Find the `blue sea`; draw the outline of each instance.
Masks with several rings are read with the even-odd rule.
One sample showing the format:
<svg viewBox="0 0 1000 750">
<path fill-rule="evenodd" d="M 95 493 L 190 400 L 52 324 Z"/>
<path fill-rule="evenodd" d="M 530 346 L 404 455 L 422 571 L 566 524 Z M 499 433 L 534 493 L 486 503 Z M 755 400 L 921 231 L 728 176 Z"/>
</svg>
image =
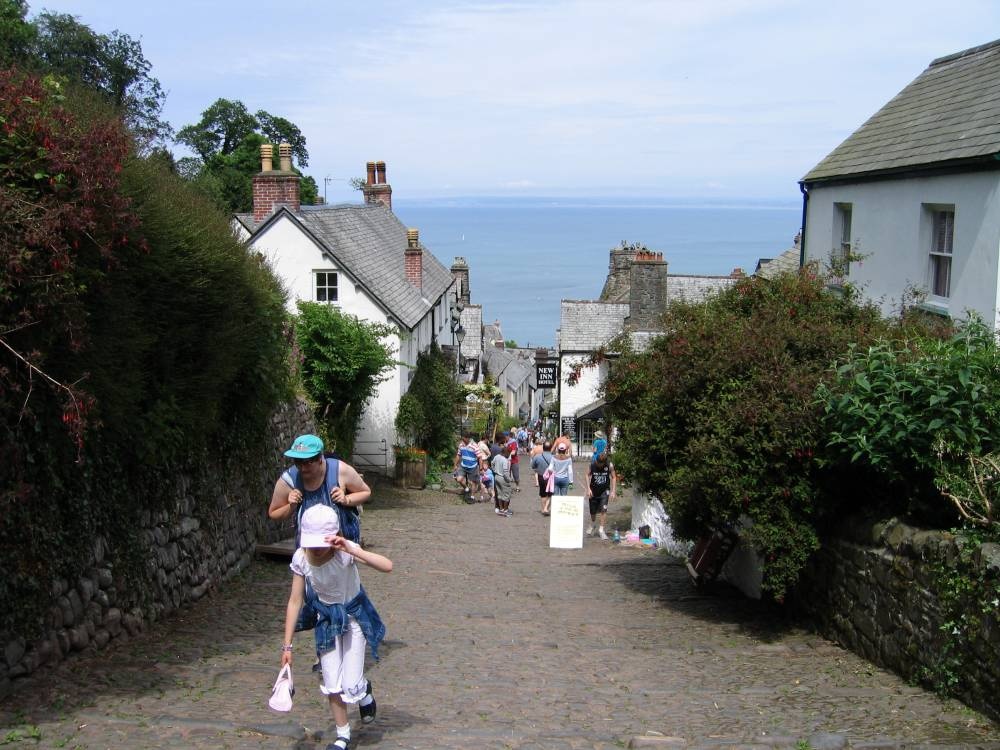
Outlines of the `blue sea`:
<svg viewBox="0 0 1000 750">
<path fill-rule="evenodd" d="M 643 243 L 648 249 L 662 252 L 672 274 L 727 275 L 737 266 L 752 274 L 759 258 L 771 258 L 790 248 L 801 221 L 801 204 L 794 202 L 670 202 L 638 204 L 621 200 L 540 198 L 528 199 L 466 198 L 430 200 L 394 200 L 393 210 L 405 225 L 419 229 L 421 243 L 449 268 L 455 256 L 464 256 L 470 267 L 471 302 L 483 305 L 484 321 L 501 320 L 504 336 L 523 346 L 553 346 L 558 325 L 561 299 L 597 299 L 607 276 L 610 250 L 624 241 Z"/>
</svg>

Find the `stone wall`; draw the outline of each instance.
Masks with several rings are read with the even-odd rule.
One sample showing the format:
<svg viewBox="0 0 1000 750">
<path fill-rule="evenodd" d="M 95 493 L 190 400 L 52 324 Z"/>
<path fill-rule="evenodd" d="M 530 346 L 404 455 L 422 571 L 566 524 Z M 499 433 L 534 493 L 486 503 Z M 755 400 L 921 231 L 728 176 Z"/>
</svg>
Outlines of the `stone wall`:
<svg viewBox="0 0 1000 750">
<path fill-rule="evenodd" d="M 1000 609 L 993 602 L 982 616 L 982 629 L 970 642 L 962 644 L 943 626 L 947 615 L 940 604 L 945 593 L 934 567 L 943 564 L 951 570 L 962 541 L 948 532 L 919 530 L 895 520 L 857 525 L 845 531 L 837 541 L 827 542 L 813 558 L 796 594 L 796 605 L 808 615 L 822 634 L 881 666 L 889 668 L 907 678 L 916 679 L 938 667 L 942 656 L 959 649 L 966 658 L 960 669 L 964 685 L 960 699 L 995 718 L 1000 717 Z M 1000 573 L 1000 545 L 984 544 L 972 555 L 978 570 L 995 579 Z"/>
<path fill-rule="evenodd" d="M 301 402 L 285 407 L 273 416 L 268 445 L 251 456 L 227 456 L 225 466 L 208 461 L 198 476 L 177 476 L 171 505 L 164 511 L 141 513 L 137 530 L 148 554 L 144 562 L 149 585 L 144 597 L 127 596 L 128 600 L 146 599 L 147 606 L 126 608 L 123 586 L 111 565 L 107 539 L 100 537 L 93 539 L 88 563 L 73 576 L 50 581 L 51 598 L 43 637 L 29 641 L 22 636 L 9 634 L 0 644 L 5 648 L 0 663 L 0 698 L 11 690 L 13 679 L 30 674 L 43 664 L 57 662 L 87 648 L 103 648 L 136 634 L 147 625 L 204 596 L 207 592 L 248 566 L 258 541 L 272 541 L 289 535 L 290 522 L 280 525 L 268 520 L 266 512 L 275 482 L 287 460 L 282 455 L 297 434 L 315 431 L 311 411 Z M 212 488 L 196 498 L 194 487 Z"/>
</svg>

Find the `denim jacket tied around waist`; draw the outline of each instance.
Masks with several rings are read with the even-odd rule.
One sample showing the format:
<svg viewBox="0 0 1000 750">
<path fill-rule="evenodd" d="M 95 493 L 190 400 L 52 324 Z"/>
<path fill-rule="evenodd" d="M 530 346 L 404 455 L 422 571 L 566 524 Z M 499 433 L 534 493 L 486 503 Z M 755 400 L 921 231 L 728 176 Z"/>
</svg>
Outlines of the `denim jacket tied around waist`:
<svg viewBox="0 0 1000 750">
<path fill-rule="evenodd" d="M 348 631 L 348 617 L 354 617 L 361 629 L 371 650 L 372 656 L 378 662 L 378 646 L 384 638 L 386 629 L 362 585 L 358 594 L 345 604 L 327 604 L 320 601 L 307 578 L 305 584 L 305 601 L 300 611 L 295 631 L 314 629 L 317 656 L 332 650 L 336 647 L 335 637 Z"/>
</svg>

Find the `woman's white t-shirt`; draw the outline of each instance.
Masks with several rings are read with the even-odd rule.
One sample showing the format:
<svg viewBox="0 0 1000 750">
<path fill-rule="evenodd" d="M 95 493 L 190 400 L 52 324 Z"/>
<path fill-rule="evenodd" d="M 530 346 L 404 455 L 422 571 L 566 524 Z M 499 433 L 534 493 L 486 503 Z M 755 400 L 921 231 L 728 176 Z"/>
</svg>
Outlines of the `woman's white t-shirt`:
<svg viewBox="0 0 1000 750">
<path fill-rule="evenodd" d="M 353 556 L 338 552 L 325 564 L 315 567 L 310 565 L 303 549 L 299 547 L 294 554 L 290 566 L 293 572 L 308 579 L 321 602 L 328 604 L 346 604 L 360 592 L 360 576 Z M 348 541 L 349 545 L 357 546 L 352 542 Z"/>
</svg>

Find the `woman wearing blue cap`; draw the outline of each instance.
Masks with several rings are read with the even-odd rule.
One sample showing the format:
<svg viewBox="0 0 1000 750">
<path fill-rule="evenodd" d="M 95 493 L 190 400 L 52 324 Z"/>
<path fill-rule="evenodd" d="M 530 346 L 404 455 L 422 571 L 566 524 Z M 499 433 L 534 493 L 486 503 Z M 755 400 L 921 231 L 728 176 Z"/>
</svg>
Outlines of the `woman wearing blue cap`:
<svg viewBox="0 0 1000 750">
<path fill-rule="evenodd" d="M 308 508 L 317 504 L 331 505 L 337 510 L 343 535 L 351 541 L 360 542 L 360 522 L 358 514 L 358 507 L 368 501 L 372 492 L 359 473 L 350 465 L 337 459 L 324 457 L 324 443 L 317 435 L 305 434 L 295 438 L 291 447 L 283 454 L 293 460 L 294 465 L 283 472 L 275 484 L 268 513 L 270 519 L 280 521 L 295 517 L 297 528 L 302 514 Z M 298 530 L 296 536 L 296 547 L 299 542 Z"/>
</svg>

